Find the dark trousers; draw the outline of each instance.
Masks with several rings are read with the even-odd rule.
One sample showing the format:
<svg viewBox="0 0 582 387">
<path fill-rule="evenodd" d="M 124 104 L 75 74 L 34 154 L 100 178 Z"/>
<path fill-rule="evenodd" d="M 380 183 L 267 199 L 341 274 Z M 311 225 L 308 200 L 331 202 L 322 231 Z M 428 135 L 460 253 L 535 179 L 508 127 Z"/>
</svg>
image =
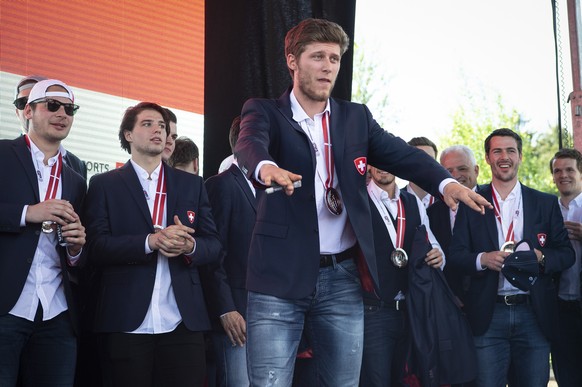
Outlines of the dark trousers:
<svg viewBox="0 0 582 387">
<path fill-rule="evenodd" d="M 360 387 L 387 387 L 401 385 L 406 363 L 408 344 L 408 327 L 405 311 L 395 309 L 393 304 L 371 305 L 364 303 L 364 339 L 363 356 L 360 377 Z"/>
<path fill-rule="evenodd" d="M 104 386 L 176 387 L 189 386 L 195 387 L 203 386 L 205 374 L 205 346 L 203 333 L 188 331 L 182 322 L 173 332 L 160 334 L 103 333 L 100 338 L 100 355 Z"/>
<path fill-rule="evenodd" d="M 74 380 L 77 349 L 77 343 L 68 312 L 64 312 L 52 319 L 42 322 L 42 309 L 41 307 L 34 322 L 7 314 L 0 317 L 0 386 L 15 386 L 20 372 L 22 386 L 47 386 L 72 386 Z"/>
<path fill-rule="evenodd" d="M 558 338 L 552 343 L 551 351 L 552 355 L 552 365 L 556 379 L 560 387 L 578 387 L 582 386 L 582 313 L 579 301 L 568 301 L 558 300 L 559 310 L 558 316 L 559 318 Z"/>
</svg>

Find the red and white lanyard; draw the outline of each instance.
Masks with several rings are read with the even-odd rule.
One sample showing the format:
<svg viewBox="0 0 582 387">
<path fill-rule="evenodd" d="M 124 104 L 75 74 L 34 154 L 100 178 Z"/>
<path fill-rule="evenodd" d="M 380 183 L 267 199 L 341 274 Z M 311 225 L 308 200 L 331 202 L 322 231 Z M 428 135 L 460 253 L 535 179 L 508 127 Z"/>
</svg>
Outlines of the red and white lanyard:
<svg viewBox="0 0 582 387">
<path fill-rule="evenodd" d="M 495 216 L 501 227 L 501 228 L 503 234 L 503 223 L 501 215 L 500 208 L 493 186 L 491 184 L 491 189 L 494 208 L 494 212 Z M 514 241 L 514 221 L 515 217 L 512 217 L 512 219 L 505 237 L 505 242 L 512 241 Z"/>
<path fill-rule="evenodd" d="M 330 112 L 326 111 L 322 118 L 322 123 L 324 143 L 324 147 L 325 151 L 324 153 L 326 170 L 327 174 L 327 178 L 324 184 L 326 189 L 333 188 L 334 176 L 334 160 L 333 153 L 331 147 L 332 146 L 330 137 L 329 124 L 329 113 Z"/>
<path fill-rule="evenodd" d="M 47 189 L 45 195 L 44 201 L 51 199 L 55 199 L 57 194 L 61 176 L 63 162 L 62 157 L 62 153 L 59 151 L 58 157 L 56 162 L 52 165 Z M 25 140 L 28 147 L 32 155 L 32 151 L 29 137 L 25 134 Z M 37 171 L 37 177 L 39 172 Z M 31 156 L 34 158 L 34 155 Z"/>
<path fill-rule="evenodd" d="M 429 203 L 428 201 L 428 206 L 432 205 L 432 203 L 433 205 L 435 201 L 435 197 L 431 195 L 430 194 Z"/>
<path fill-rule="evenodd" d="M 162 225 L 165 206 L 166 196 L 166 183 L 163 163 L 162 163 L 159 174 L 154 203 L 152 214 L 152 221 L 155 229 L 159 230 L 163 227 Z"/>
<path fill-rule="evenodd" d="M 405 231 L 406 223 L 405 210 L 402 202 L 402 198 L 399 196 L 398 203 L 397 219 L 396 232 L 396 241 L 395 248 L 401 248 L 403 247 Z"/>
</svg>

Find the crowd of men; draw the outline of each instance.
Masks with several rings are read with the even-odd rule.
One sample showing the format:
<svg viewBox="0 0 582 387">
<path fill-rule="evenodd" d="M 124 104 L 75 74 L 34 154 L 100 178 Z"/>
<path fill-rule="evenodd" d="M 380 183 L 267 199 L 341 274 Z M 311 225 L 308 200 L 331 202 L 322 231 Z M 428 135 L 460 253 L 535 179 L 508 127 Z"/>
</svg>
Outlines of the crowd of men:
<svg viewBox="0 0 582 387">
<path fill-rule="evenodd" d="M 87 185 L 84 164 L 61 144 L 70 132 L 78 108 L 72 88 L 59 80 L 28 76 L 16 86 L 15 108 L 24 134 L 13 140 L 0 140 L 1 179 L 5 182 L 0 198 L 0 386 L 389 386 L 404 385 L 547 386 L 551 361 L 559 386 L 582 386 L 582 316 L 580 308 L 580 261 L 582 250 L 582 155 L 575 149 L 561 149 L 549 163 L 560 198 L 529 188 L 519 182 L 519 168 L 523 158 L 521 136 L 509 129 L 495 129 L 484 141 L 484 152 L 493 180 L 479 186 L 474 150 L 460 144 L 441 151 L 439 165 L 437 145 L 421 136 L 407 143 L 380 128 L 365 105 L 330 98 L 349 39 L 340 25 L 321 19 L 306 19 L 290 30 L 285 38 L 285 54 L 293 85 L 277 100 L 249 99 L 231 125 L 229 139 L 233 153 L 230 167 L 205 181 L 198 175 L 198 149 L 190 139 L 178 137 L 176 115 L 154 102 L 142 102 L 126 110 L 119 127 L 119 144 L 131 157 L 123 167 L 94 176 Z M 405 188 L 396 186 L 396 176 L 411 181 Z"/>
</svg>

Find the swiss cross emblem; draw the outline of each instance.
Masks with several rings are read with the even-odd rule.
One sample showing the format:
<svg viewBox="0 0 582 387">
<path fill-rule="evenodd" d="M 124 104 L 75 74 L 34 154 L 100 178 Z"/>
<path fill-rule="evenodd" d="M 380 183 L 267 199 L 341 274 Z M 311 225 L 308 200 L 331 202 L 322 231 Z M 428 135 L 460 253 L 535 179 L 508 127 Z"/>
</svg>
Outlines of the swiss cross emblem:
<svg viewBox="0 0 582 387">
<path fill-rule="evenodd" d="M 542 247 L 544 247 L 547 239 L 547 235 L 544 233 L 538 233 L 537 236 L 539 244 Z"/>
<path fill-rule="evenodd" d="M 365 157 L 359 157 L 354 160 L 354 162 L 355 166 L 358 172 L 362 175 L 363 175 L 366 173 L 367 165 L 367 158 Z"/>
<path fill-rule="evenodd" d="M 192 211 L 187 211 L 187 216 L 190 223 L 193 224 L 194 222 L 195 217 L 195 213 Z"/>
</svg>

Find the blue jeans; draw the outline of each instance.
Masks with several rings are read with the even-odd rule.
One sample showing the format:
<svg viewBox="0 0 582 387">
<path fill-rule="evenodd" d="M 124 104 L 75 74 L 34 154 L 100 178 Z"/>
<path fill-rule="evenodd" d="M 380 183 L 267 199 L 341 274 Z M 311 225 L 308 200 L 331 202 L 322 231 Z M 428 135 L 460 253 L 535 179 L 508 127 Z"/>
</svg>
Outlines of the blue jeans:
<svg viewBox="0 0 582 387">
<path fill-rule="evenodd" d="M 247 359 L 251 385 L 255 387 L 289 387 L 292 383 L 294 365 L 298 347 L 304 328 L 313 353 L 319 386 L 347 387 L 358 385 L 362 355 L 363 335 L 363 309 L 361 288 L 356 264 L 352 259 L 328 267 L 320 268 L 314 294 L 298 300 L 289 300 L 249 291 L 247 313 Z"/>
<path fill-rule="evenodd" d="M 408 330 L 406 316 L 406 311 L 398 310 L 392 307 L 364 305 L 364 338 L 363 357 L 360 380 L 360 386 L 365 387 L 379 386 L 388 387 L 398 384 L 402 380 L 407 354 L 407 344 Z"/>
<path fill-rule="evenodd" d="M 247 371 L 246 350 L 246 345 L 242 347 L 237 345 L 233 347 L 231 341 L 225 333 L 221 332 L 212 332 L 211 336 L 215 356 L 216 368 L 216 387 L 223 387 L 233 386 L 242 387 L 249 386 L 249 380 Z"/>
<path fill-rule="evenodd" d="M 477 378 L 477 386 L 489 387 L 506 386 L 510 362 L 513 370 L 512 378 L 521 386 L 536 387 L 547 387 L 549 379 L 549 362 L 550 344 L 540 329 L 531 305 L 523 304 L 508 306 L 502 303 L 496 303 L 491 323 L 488 329 L 483 336 L 475 336 L 474 341 L 476 349 L 478 369 Z"/>
<path fill-rule="evenodd" d="M 74 381 L 77 350 L 77 342 L 72 327 L 68 312 L 65 311 L 52 319 L 45 321 L 31 321 L 8 314 L 0 316 L 0 386 L 15 386 L 20 371 L 23 386 L 72 386 Z"/>
</svg>

